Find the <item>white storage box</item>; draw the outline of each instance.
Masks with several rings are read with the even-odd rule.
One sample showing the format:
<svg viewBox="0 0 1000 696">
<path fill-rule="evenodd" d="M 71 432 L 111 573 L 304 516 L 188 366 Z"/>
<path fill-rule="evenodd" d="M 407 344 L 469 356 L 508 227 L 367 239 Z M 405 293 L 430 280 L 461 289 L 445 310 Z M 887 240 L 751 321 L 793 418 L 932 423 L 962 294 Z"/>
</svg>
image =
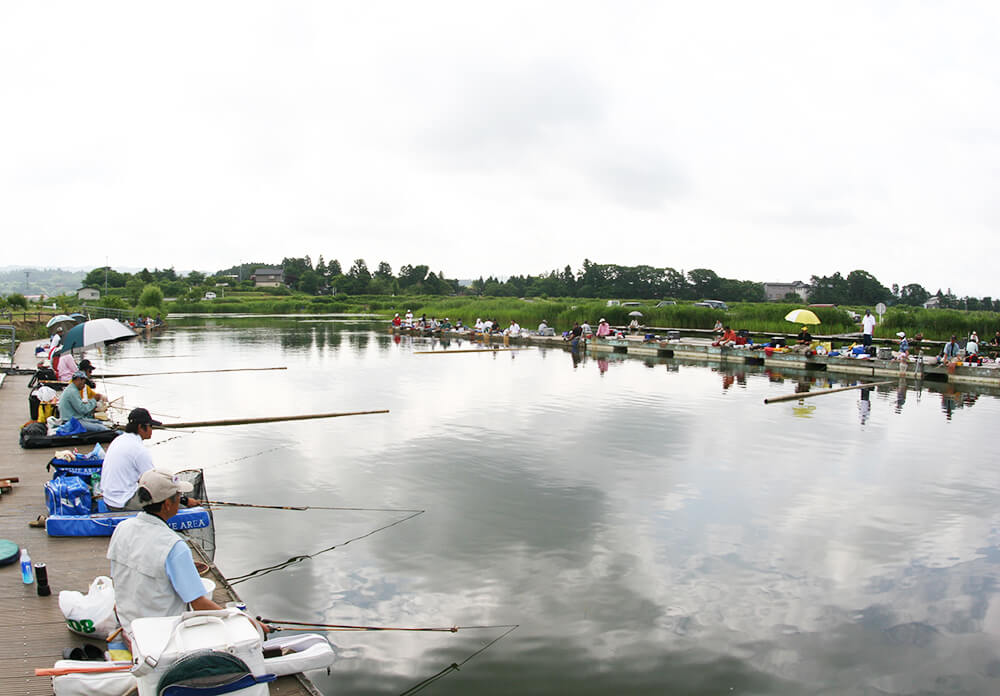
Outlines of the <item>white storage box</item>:
<svg viewBox="0 0 1000 696">
<path fill-rule="evenodd" d="M 233 667 L 229 681 L 233 687 L 225 692 L 245 696 L 266 696 L 269 692 L 267 681 L 275 676 L 267 674 L 262 651 L 262 634 L 256 625 L 247 615 L 235 608 L 213 611 L 191 611 L 176 617 L 134 619 L 131 625 L 132 635 L 133 673 L 138 680 L 138 696 L 158 696 L 166 685 L 160 683 L 170 671 L 168 682 L 172 684 L 185 665 L 192 665 L 197 659 L 237 665 L 233 658 L 240 659 L 247 669 Z"/>
</svg>

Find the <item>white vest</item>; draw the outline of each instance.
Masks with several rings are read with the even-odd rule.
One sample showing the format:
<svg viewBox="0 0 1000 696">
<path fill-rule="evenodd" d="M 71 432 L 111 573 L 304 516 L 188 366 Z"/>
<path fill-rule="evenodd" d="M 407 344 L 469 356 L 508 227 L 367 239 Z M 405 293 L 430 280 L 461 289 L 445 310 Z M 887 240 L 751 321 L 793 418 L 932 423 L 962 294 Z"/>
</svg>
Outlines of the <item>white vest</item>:
<svg viewBox="0 0 1000 696">
<path fill-rule="evenodd" d="M 132 620 L 143 617 L 159 617 L 176 616 L 186 611 L 187 605 L 175 591 L 166 573 L 165 564 L 168 555 L 176 542 L 184 540 L 160 519 L 141 511 L 137 516 L 122 522 L 117 526 L 110 541 L 107 556 L 110 560 L 118 616 L 124 629 L 129 633 Z"/>
</svg>

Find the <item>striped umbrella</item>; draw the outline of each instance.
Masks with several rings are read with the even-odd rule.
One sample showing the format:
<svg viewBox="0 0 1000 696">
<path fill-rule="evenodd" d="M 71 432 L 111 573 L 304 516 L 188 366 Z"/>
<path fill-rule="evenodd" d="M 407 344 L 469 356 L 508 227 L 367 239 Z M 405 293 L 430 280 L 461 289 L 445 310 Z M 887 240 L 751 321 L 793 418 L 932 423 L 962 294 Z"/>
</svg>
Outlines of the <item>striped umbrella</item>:
<svg viewBox="0 0 1000 696">
<path fill-rule="evenodd" d="M 64 334 L 58 354 L 62 354 L 77 348 L 84 348 L 100 344 L 106 344 L 128 339 L 137 335 L 131 328 L 114 319 L 106 318 L 99 318 L 76 325 Z"/>
</svg>

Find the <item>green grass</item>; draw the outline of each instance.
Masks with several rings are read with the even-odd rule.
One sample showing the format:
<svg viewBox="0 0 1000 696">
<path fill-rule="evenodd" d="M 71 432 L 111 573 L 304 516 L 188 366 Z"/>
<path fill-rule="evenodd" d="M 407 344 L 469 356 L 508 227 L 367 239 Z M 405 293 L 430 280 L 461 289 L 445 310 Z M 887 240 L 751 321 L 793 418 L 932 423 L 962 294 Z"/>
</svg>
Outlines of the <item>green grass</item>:
<svg viewBox="0 0 1000 696">
<path fill-rule="evenodd" d="M 478 318 L 495 320 L 506 326 L 512 318 L 525 328 L 534 328 L 544 319 L 557 330 L 567 330 L 576 321 L 589 323 L 594 327 L 602 316 L 615 326 L 628 325 L 630 311 L 642 311 L 641 324 L 649 327 L 687 329 L 712 329 L 717 319 L 737 330 L 744 329 L 754 332 L 795 333 L 800 326 L 784 320 L 788 311 L 805 306 L 782 303 L 733 303 L 728 312 L 682 303 L 656 309 L 654 300 L 645 301 L 638 307 L 607 306 L 605 300 L 573 298 L 507 298 L 464 296 L 311 296 L 303 294 L 283 295 L 255 292 L 235 292 L 211 301 L 173 302 L 166 308 L 172 312 L 199 313 L 293 314 L 300 313 L 378 313 L 390 318 L 395 311 L 403 314 L 410 309 L 418 317 L 424 314 L 440 320 L 447 316 L 453 323 L 459 319 L 469 326 Z M 891 307 L 875 330 L 876 337 L 891 338 L 901 330 L 912 336 L 919 332 L 928 340 L 947 340 L 953 333 L 963 338 L 975 329 L 984 341 L 1000 328 L 1000 314 L 989 312 L 968 312 L 956 310 L 926 310 L 921 308 Z M 861 327 L 851 320 L 842 308 L 812 308 L 823 323 L 812 331 L 817 334 L 858 333 Z"/>
</svg>

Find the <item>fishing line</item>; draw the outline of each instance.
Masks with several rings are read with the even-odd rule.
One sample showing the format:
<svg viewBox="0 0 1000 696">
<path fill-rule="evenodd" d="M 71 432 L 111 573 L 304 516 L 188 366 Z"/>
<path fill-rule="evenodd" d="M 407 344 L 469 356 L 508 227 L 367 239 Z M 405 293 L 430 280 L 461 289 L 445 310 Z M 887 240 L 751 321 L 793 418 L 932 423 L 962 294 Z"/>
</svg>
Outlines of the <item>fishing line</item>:
<svg viewBox="0 0 1000 696">
<path fill-rule="evenodd" d="M 468 662 L 517 629 L 519 625 L 515 624 L 502 634 L 471 654 L 459 663 L 453 663 L 440 671 L 401 693 L 400 696 L 407 696 L 414 694 L 428 686 L 439 679 L 449 674 L 453 671 L 457 671 Z"/>
<path fill-rule="evenodd" d="M 398 520 L 356 537 L 347 540 L 316 552 L 292 557 L 282 562 L 227 579 L 228 584 L 233 585 L 277 571 L 335 549 L 349 544 L 354 541 L 363 539 L 407 521 L 425 512 L 424 510 L 419 510 Z"/>
</svg>

